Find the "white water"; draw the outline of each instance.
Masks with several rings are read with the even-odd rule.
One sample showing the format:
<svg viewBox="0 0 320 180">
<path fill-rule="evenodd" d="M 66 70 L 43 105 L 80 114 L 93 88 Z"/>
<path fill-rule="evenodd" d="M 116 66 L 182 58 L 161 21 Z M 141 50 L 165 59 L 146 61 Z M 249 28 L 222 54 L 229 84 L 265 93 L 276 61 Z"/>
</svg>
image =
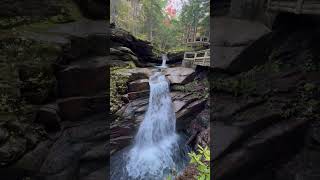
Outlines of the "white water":
<svg viewBox="0 0 320 180">
<path fill-rule="evenodd" d="M 163 68 L 167 68 L 166 62 L 168 61 L 168 58 L 166 54 L 162 54 L 162 65 L 158 67 Z"/>
<path fill-rule="evenodd" d="M 136 136 L 134 145 L 128 153 L 129 158 L 126 167 L 127 172 L 129 177 L 136 179 L 150 179 L 147 177 L 163 177 L 165 173 L 175 168 L 174 155 L 179 148 L 178 143 L 179 136 L 176 133 L 176 119 L 174 109 L 169 90 L 169 84 L 164 76 L 159 71 L 149 78 L 150 92 L 149 105 L 143 121 L 140 126 Z"/>
</svg>

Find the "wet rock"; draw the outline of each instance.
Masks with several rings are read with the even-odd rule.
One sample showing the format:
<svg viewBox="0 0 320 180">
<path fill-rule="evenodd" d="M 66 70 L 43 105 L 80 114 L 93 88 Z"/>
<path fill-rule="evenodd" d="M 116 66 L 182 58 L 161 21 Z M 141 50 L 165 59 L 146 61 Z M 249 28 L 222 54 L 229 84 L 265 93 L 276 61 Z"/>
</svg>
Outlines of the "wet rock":
<svg viewBox="0 0 320 180">
<path fill-rule="evenodd" d="M 22 156 L 23 154 L 26 150 L 26 140 L 22 138 L 18 137 L 15 137 L 11 136 L 5 143 L 0 146 L 0 165 L 3 166 L 8 165 L 8 164 L 13 162 Z"/>
<path fill-rule="evenodd" d="M 104 168 L 98 169 L 95 171 L 91 173 L 85 177 L 80 178 L 80 180 L 93 180 L 102 179 L 106 179 L 110 177 L 108 177 L 106 172 L 108 172 L 105 167 Z"/>
<path fill-rule="evenodd" d="M 141 79 L 139 80 L 133 81 L 128 84 L 128 91 L 131 92 L 144 91 L 149 90 L 149 80 L 147 79 Z"/>
<path fill-rule="evenodd" d="M 287 92 L 291 91 L 295 89 L 299 81 L 300 81 L 305 78 L 304 77 L 302 74 L 297 73 L 290 75 L 290 74 L 284 77 L 278 78 L 274 80 L 272 88 L 276 91 L 281 92 Z"/>
<path fill-rule="evenodd" d="M 50 149 L 50 147 L 52 144 L 52 142 L 48 141 L 44 141 L 40 143 L 39 143 L 36 148 L 35 148 L 26 154 L 13 165 L 12 168 L 22 169 L 30 173 L 38 173 L 39 169 L 41 168 L 42 164 L 46 157 Z"/>
<path fill-rule="evenodd" d="M 194 177 L 198 175 L 198 171 L 196 166 L 193 164 L 189 164 L 183 171 L 181 175 L 180 175 L 175 179 L 180 180 L 193 180 L 196 178 Z"/>
<path fill-rule="evenodd" d="M 200 112 L 200 111 L 204 109 L 206 101 L 207 100 L 198 100 L 191 103 L 187 106 L 181 110 L 176 114 L 177 124 L 177 130 L 179 130 L 184 129 L 184 127 L 189 123 L 187 122 L 191 120 L 187 118 L 189 117 L 187 116 L 193 115 Z"/>
<path fill-rule="evenodd" d="M 106 10 L 110 8 L 107 6 L 107 2 L 103 0 L 76 0 L 76 1 L 79 5 L 81 10 L 86 17 L 94 19 L 106 19 L 109 14 L 107 13 L 110 11 Z"/>
<path fill-rule="evenodd" d="M 110 153 L 113 154 L 118 151 L 127 146 L 130 144 L 134 136 L 134 134 L 136 130 L 135 122 L 132 120 L 125 119 L 120 122 L 116 122 L 111 125 L 110 127 L 111 131 L 110 138 Z"/>
<path fill-rule="evenodd" d="M 267 47 L 263 46 L 269 40 L 267 37 L 263 37 L 271 31 L 267 27 L 262 24 L 255 22 L 244 20 L 222 17 L 216 17 L 213 26 L 217 27 L 213 36 L 214 48 L 213 59 L 219 59 L 219 61 L 213 61 L 212 64 L 213 68 L 222 69 L 234 73 L 248 70 L 256 65 L 263 64 L 268 59 L 262 58 L 258 60 L 260 61 L 255 60 L 259 57 L 264 57 L 260 55 L 266 54 Z M 245 53 L 251 45 L 255 50 L 251 49 L 250 52 L 256 52 L 255 56 L 254 61 Z M 253 41 L 256 41 L 254 47 L 253 45 Z M 257 41 L 259 38 L 261 42 Z"/>
<path fill-rule="evenodd" d="M 190 68 L 181 67 L 177 67 L 173 68 L 168 68 L 163 71 L 172 84 L 186 84 L 190 82 L 194 79 L 195 75 L 195 71 L 194 70 Z"/>
<path fill-rule="evenodd" d="M 130 69 L 126 72 L 131 74 L 130 79 L 134 80 L 141 79 L 148 79 L 153 73 L 153 72 L 157 71 L 155 69 L 147 68 L 133 68 L 135 69 Z"/>
<path fill-rule="evenodd" d="M 84 97 L 74 97 L 58 100 L 58 104 L 61 114 L 62 121 L 63 120 L 71 121 L 82 120 L 80 119 L 89 115 L 96 114 L 107 111 L 107 106 L 105 102 L 106 102 L 107 98 L 105 95 L 98 95 L 100 96 Z"/>
<path fill-rule="evenodd" d="M 84 119 L 80 122 L 64 122 L 63 125 L 65 130 L 57 140 L 50 148 L 46 158 L 41 167 L 40 172 L 44 179 L 72 179 L 76 177 L 80 177 L 83 178 L 99 169 L 106 168 L 107 155 L 107 151 L 105 147 L 110 143 L 106 141 L 110 133 L 108 126 L 107 118 L 104 113 L 96 116 L 91 116 Z M 90 161 L 92 166 L 95 168 L 90 168 Z"/>
<path fill-rule="evenodd" d="M 61 120 L 59 114 L 59 109 L 57 104 L 47 104 L 49 105 L 45 105 L 38 110 L 36 122 L 41 124 L 45 126 L 45 127 L 48 132 L 52 131 L 56 131 L 60 129 L 60 124 Z"/>
<path fill-rule="evenodd" d="M 108 152 L 106 148 L 107 148 L 107 144 L 110 142 L 107 142 L 103 143 L 99 145 L 97 145 L 93 147 L 83 155 L 81 156 L 81 160 L 86 161 L 88 161 L 98 159 L 103 159 L 107 157 L 108 156 L 109 156 Z"/>
<path fill-rule="evenodd" d="M 299 134 L 303 132 L 308 122 L 308 119 L 290 119 L 290 120 L 279 123 L 262 131 L 256 135 L 251 138 L 240 148 L 228 154 L 224 157 L 217 161 L 213 161 L 216 168 L 216 179 L 222 180 L 231 178 L 241 177 L 253 170 L 249 167 L 260 167 L 267 162 L 273 159 L 275 155 L 277 156 L 284 155 L 288 152 L 285 149 L 292 151 L 292 148 L 297 148 L 297 140 L 303 141 L 299 138 Z"/>
<path fill-rule="evenodd" d="M 139 98 L 143 98 L 149 96 L 149 92 L 150 94 L 149 90 L 146 91 L 132 92 L 129 93 L 124 96 L 125 97 L 129 99 L 130 100 L 134 100 Z"/>
<path fill-rule="evenodd" d="M 214 123 L 212 126 L 212 135 L 211 140 L 212 138 L 213 147 L 215 152 L 212 157 L 213 160 L 217 159 L 220 155 L 226 152 L 233 144 L 238 143 L 238 141 L 241 137 L 242 133 L 242 131 L 240 128 L 232 126 L 225 125 L 221 123 Z"/>
<path fill-rule="evenodd" d="M 218 121 L 224 121 L 232 119 L 232 116 L 237 112 L 243 111 L 251 107 L 257 106 L 258 105 L 265 101 L 264 100 L 259 98 L 244 98 L 236 97 L 228 95 L 215 93 L 214 100 L 215 104 L 216 105 L 212 107 L 211 116 L 214 119 Z"/>
<path fill-rule="evenodd" d="M 5 141 L 6 141 L 9 136 L 9 132 L 4 128 L 0 127 L 0 144 L 1 144 Z"/>
<path fill-rule="evenodd" d="M 196 144 L 202 147 L 210 147 L 210 128 L 208 128 L 200 132 L 198 136 L 197 135 Z M 213 145 L 214 146 L 210 148 L 217 147 Z"/>
<path fill-rule="evenodd" d="M 9 1 L 4 1 L 0 3 L 0 14 L 2 17 L 27 16 L 42 16 L 46 17 L 59 14 L 62 7 L 60 6 L 54 1 L 49 0 L 41 1 L 32 0 L 27 2 L 22 1 L 18 1 L 8 0 Z"/>
<path fill-rule="evenodd" d="M 251 108 L 236 115 L 235 119 L 235 123 L 234 121 L 232 125 L 244 128 L 248 133 L 252 130 L 256 131 L 264 128 L 271 124 L 281 121 L 281 119 L 283 119 L 281 115 L 281 110 L 277 108 L 272 109 L 272 108 L 267 105 L 269 104 L 264 104 Z"/>
<path fill-rule="evenodd" d="M 173 103 L 175 110 L 175 112 L 177 112 L 181 110 L 187 103 L 185 101 L 181 101 L 177 100 L 178 101 L 174 101 Z"/>
<path fill-rule="evenodd" d="M 59 89 L 59 95 L 62 97 L 80 96 L 84 96 L 93 95 L 99 92 L 107 91 L 108 85 L 107 87 L 108 80 L 106 74 L 108 74 L 108 67 L 107 69 L 108 61 L 108 57 L 92 57 L 94 58 L 85 59 L 81 61 L 73 63 L 66 68 L 60 71 L 57 76 Z"/>
<path fill-rule="evenodd" d="M 100 21 L 83 20 L 75 22 L 62 24 L 60 25 L 56 25 L 47 30 L 51 34 L 55 35 L 59 35 L 69 40 L 67 46 L 64 46 L 64 55 L 66 59 L 71 60 L 76 60 L 84 56 L 93 55 L 100 56 L 104 56 L 108 55 L 108 50 L 107 43 L 108 39 L 107 32 L 107 25 L 104 21 Z"/>
</svg>

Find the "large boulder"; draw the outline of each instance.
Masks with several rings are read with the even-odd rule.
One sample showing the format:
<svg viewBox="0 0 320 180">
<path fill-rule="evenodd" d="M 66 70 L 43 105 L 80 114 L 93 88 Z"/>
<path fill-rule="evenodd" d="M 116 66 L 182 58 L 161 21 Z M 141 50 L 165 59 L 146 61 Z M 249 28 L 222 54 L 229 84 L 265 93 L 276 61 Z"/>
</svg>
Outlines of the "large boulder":
<svg viewBox="0 0 320 180">
<path fill-rule="evenodd" d="M 109 68 L 108 67 L 108 57 L 97 57 L 87 58 L 80 61 L 74 62 L 64 69 L 58 72 L 57 77 L 58 81 L 59 97 L 86 96 L 93 95 L 100 92 L 107 91 L 108 85 L 108 81 L 107 76 Z"/>
<path fill-rule="evenodd" d="M 77 121 L 81 120 L 85 117 L 87 117 L 91 115 L 102 113 L 108 111 L 107 107 L 108 108 L 106 104 L 107 100 L 107 96 L 105 95 L 98 95 L 96 96 L 88 96 L 72 97 L 58 100 L 58 104 L 61 114 L 61 116 L 62 120 L 73 121 Z"/>
<path fill-rule="evenodd" d="M 144 91 L 149 89 L 149 80 L 147 79 L 140 79 L 138 80 L 134 80 L 136 81 L 129 82 L 128 87 L 128 91 L 131 92 Z"/>
<path fill-rule="evenodd" d="M 6 166 L 7 165 L 19 159 L 24 153 L 26 150 L 27 146 L 26 142 L 27 143 L 26 139 L 19 137 L 15 137 L 11 136 L 6 142 L 6 143 L 1 146 L 0 149 L 0 167 Z"/>
<path fill-rule="evenodd" d="M 220 69 L 233 73 L 237 73 L 242 72 L 248 70 L 256 65 L 260 65 L 267 61 L 264 55 L 269 52 L 266 46 L 270 39 L 267 35 L 271 32 L 267 27 L 262 24 L 255 22 L 244 20 L 222 17 L 216 17 L 213 22 L 213 26 L 217 28 L 214 29 L 212 44 L 213 46 L 212 60 L 213 58 L 211 65 L 213 68 Z M 255 52 L 253 53 L 247 53 L 249 52 Z"/>
<path fill-rule="evenodd" d="M 180 67 L 176 67 L 172 68 L 167 68 L 164 70 L 164 74 L 165 74 L 172 84 L 186 84 L 190 82 L 194 79 L 195 75 L 195 73 L 194 69 L 190 68 Z"/>
<path fill-rule="evenodd" d="M 216 172 L 215 177 L 220 180 L 236 178 L 237 177 L 244 177 L 246 174 L 251 172 L 252 168 L 256 170 L 264 164 L 272 160 L 275 155 L 286 155 L 288 151 L 297 146 L 296 142 L 291 141 L 290 138 L 295 137 L 294 139 L 300 140 L 301 144 L 301 138 L 298 138 L 300 133 L 304 131 L 307 124 L 308 120 L 304 119 L 292 119 L 288 122 L 282 122 L 270 127 L 253 137 L 239 149 L 226 155 L 225 157 L 217 161 L 213 160 L 213 162 L 216 168 Z"/>
<path fill-rule="evenodd" d="M 120 28 L 115 27 L 111 27 L 110 32 L 110 39 L 111 43 L 110 44 L 112 48 L 121 47 L 126 47 L 130 49 L 133 53 L 135 53 L 139 60 L 143 62 L 150 62 L 154 61 L 155 58 L 152 51 L 153 48 L 149 42 L 138 39 L 133 36 L 128 32 Z"/>
<path fill-rule="evenodd" d="M 50 104 L 42 106 L 37 113 L 37 115 L 36 122 L 41 124 L 45 126 L 45 127 L 48 132 L 60 130 L 60 125 L 61 119 L 59 113 L 59 109 L 57 105 L 58 104 Z"/>
</svg>

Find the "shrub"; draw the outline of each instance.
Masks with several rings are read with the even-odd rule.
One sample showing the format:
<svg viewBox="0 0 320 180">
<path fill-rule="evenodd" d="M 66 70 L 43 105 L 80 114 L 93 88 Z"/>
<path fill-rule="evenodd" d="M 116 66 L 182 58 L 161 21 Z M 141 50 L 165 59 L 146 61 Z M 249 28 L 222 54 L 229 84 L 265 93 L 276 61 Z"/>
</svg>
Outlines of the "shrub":
<svg viewBox="0 0 320 180">
<path fill-rule="evenodd" d="M 196 178 L 199 180 L 210 180 L 210 151 L 208 147 L 206 147 L 204 148 L 199 145 L 198 146 L 198 154 L 197 154 L 194 152 L 188 153 L 188 154 L 191 159 L 190 163 L 195 164 L 198 171 L 198 175 Z"/>
</svg>

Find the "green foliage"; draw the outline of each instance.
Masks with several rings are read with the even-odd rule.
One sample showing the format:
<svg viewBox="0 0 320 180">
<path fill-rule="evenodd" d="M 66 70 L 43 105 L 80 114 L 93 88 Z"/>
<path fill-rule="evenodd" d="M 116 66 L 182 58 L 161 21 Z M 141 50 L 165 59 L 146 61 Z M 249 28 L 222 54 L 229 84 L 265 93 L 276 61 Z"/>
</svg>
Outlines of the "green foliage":
<svg viewBox="0 0 320 180">
<path fill-rule="evenodd" d="M 130 32 L 137 37 L 144 40 L 149 40 L 158 51 L 164 51 L 169 52 L 173 51 L 184 50 L 185 46 L 183 43 L 184 39 L 187 34 L 186 28 L 191 26 L 198 27 L 198 33 L 204 34 L 208 34 L 210 29 L 209 26 L 210 18 L 209 13 L 210 9 L 209 0 L 191 0 L 188 2 L 183 4 L 181 14 L 176 17 L 171 19 L 165 11 L 168 0 L 143 0 L 139 1 L 135 0 L 130 1 L 122 0 L 112 0 L 111 3 L 112 10 L 111 15 L 111 20 L 115 22 L 117 26 L 121 27 Z"/>
<path fill-rule="evenodd" d="M 320 70 L 320 63 L 317 63 L 315 62 L 310 58 L 307 62 L 303 64 L 303 69 L 305 72 L 309 72 L 316 71 Z"/>
<path fill-rule="evenodd" d="M 35 101 L 40 102 L 46 99 L 53 91 L 56 84 L 52 66 L 59 56 L 61 49 L 54 45 L 53 45 L 31 41 L 21 37 L 22 38 L 13 38 L 3 39 L 0 44 L 0 105 L 1 106 L 0 111 L 1 119 L 6 119 L 6 115 L 15 116 L 19 119 L 28 119 L 29 116 L 33 111 L 35 107 Z"/>
<path fill-rule="evenodd" d="M 195 80 L 187 84 L 183 85 L 176 85 L 172 86 L 172 90 L 185 92 L 186 93 L 192 93 L 192 97 L 193 96 L 196 98 L 203 98 L 207 99 L 209 96 L 209 81 L 206 79 L 200 81 L 199 80 Z"/>
<path fill-rule="evenodd" d="M 213 82 L 211 87 L 213 91 L 223 91 L 233 93 L 235 97 L 236 96 L 243 94 L 249 94 L 254 92 L 256 88 L 256 82 L 248 77 L 244 76 L 241 76 L 237 78 L 223 79 L 218 79 Z"/>
<path fill-rule="evenodd" d="M 204 148 L 199 145 L 198 146 L 198 153 L 193 152 L 189 153 L 188 154 L 190 158 L 191 158 L 190 163 L 195 164 L 198 171 L 198 174 L 196 178 L 199 180 L 210 180 L 210 151 L 208 147 L 206 147 Z"/>
<path fill-rule="evenodd" d="M 110 107 L 111 113 L 115 113 L 118 110 L 124 105 L 124 101 L 122 99 L 123 95 L 127 92 L 127 83 L 129 79 L 129 76 L 124 73 L 125 70 L 128 69 L 132 68 L 132 65 L 129 65 L 125 67 L 120 67 L 114 66 L 116 67 L 111 67 L 110 74 Z"/>
</svg>

